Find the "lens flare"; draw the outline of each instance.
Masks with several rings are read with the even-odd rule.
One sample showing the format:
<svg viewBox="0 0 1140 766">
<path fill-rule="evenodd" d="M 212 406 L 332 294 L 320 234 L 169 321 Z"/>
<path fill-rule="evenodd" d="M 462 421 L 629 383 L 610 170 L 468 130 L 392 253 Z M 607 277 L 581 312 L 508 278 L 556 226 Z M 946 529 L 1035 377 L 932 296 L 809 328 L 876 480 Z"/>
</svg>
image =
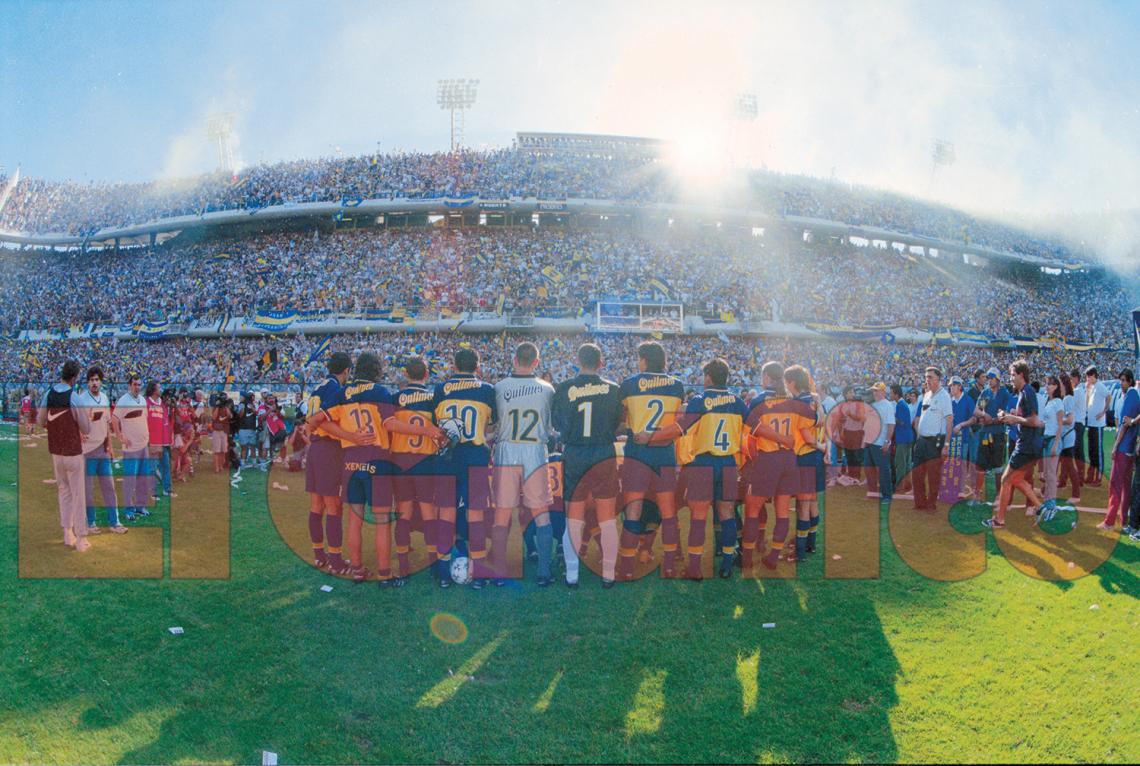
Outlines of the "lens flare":
<svg viewBox="0 0 1140 766">
<path fill-rule="evenodd" d="M 460 644 L 466 641 L 468 634 L 468 630 L 464 622 L 456 616 L 448 613 L 439 613 L 430 618 L 430 628 L 432 635 L 442 642 L 449 644 Z"/>
</svg>

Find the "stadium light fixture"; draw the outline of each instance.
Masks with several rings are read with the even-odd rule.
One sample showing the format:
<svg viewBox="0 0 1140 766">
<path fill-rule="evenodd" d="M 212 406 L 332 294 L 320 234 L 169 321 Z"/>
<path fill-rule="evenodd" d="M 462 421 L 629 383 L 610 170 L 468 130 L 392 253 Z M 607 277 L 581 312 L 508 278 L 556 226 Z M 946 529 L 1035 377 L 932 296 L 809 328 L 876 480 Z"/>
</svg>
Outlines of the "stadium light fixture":
<svg viewBox="0 0 1140 766">
<path fill-rule="evenodd" d="M 206 133 L 207 139 L 217 144 L 218 154 L 218 170 L 222 172 L 232 172 L 234 163 L 232 149 L 230 141 L 233 131 L 234 113 L 217 113 L 209 116 L 206 121 Z"/>
<path fill-rule="evenodd" d="M 756 120 L 758 116 L 758 100 L 755 93 L 741 93 L 737 99 L 736 104 L 736 114 L 738 118 L 743 121 L 751 122 Z"/>
<path fill-rule="evenodd" d="M 451 128 L 451 151 L 454 152 L 457 146 L 456 135 L 456 117 L 458 112 L 459 122 L 459 143 L 462 145 L 465 121 L 465 112 L 475 104 L 479 80 L 475 79 L 458 78 L 437 80 L 437 103 L 441 109 L 450 112 Z"/>
<path fill-rule="evenodd" d="M 955 147 L 953 143 L 944 139 L 935 139 L 933 143 L 932 152 L 932 160 L 935 165 L 949 166 L 954 164 L 956 160 Z"/>
<path fill-rule="evenodd" d="M 931 192 L 937 170 L 940 166 L 949 167 L 955 163 L 956 159 L 955 147 L 953 143 L 944 139 L 937 138 L 933 141 L 931 153 L 932 165 L 930 179 L 928 185 L 927 194 Z"/>
</svg>

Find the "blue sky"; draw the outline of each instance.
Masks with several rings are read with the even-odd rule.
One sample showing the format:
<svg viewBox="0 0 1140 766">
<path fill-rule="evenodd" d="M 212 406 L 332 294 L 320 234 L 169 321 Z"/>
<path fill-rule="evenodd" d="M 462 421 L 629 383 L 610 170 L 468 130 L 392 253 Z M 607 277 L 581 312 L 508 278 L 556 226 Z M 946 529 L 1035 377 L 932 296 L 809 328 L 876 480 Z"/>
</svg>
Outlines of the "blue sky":
<svg viewBox="0 0 1140 766">
<path fill-rule="evenodd" d="M 377 149 L 442 149 L 448 142 L 448 120 L 433 101 L 437 77 L 480 77 L 479 100 L 468 121 L 468 145 L 506 145 L 517 130 L 560 130 L 661 136 L 718 152 L 731 143 L 733 161 L 881 186 L 993 213 L 1042 215 L 1140 207 L 1140 3 L 648 2 L 276 2 L 0 2 L 0 165 L 50 179 L 135 180 L 194 174 L 211 168 L 215 157 L 203 134 L 206 115 L 222 110 L 236 114 L 236 155 L 244 164 Z M 761 117 L 748 127 L 729 120 L 732 98 L 743 91 L 757 93 Z M 930 146 L 935 137 L 955 142 L 958 161 L 931 178 Z"/>
</svg>

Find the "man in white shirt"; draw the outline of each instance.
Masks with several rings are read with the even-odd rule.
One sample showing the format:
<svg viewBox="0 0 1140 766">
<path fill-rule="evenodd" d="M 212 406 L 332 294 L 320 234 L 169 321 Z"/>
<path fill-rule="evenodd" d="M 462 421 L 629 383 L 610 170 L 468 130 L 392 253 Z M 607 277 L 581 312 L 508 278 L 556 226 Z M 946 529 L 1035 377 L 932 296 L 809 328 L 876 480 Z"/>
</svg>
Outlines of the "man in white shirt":
<svg viewBox="0 0 1140 766">
<path fill-rule="evenodd" d="M 1102 444 L 1102 435 L 1106 422 L 1106 414 L 1108 406 L 1108 389 L 1100 380 L 1096 366 L 1089 366 L 1085 371 L 1086 432 L 1088 436 L 1088 465 L 1085 483 L 1094 486 L 1100 486 L 1103 471 Z"/>
<path fill-rule="evenodd" d="M 85 487 L 87 530 L 89 535 L 102 533 L 97 523 L 94 501 L 95 479 L 98 477 L 102 501 L 107 510 L 109 528 L 113 533 L 121 534 L 127 531 L 119 522 L 116 493 L 114 484 L 110 435 L 112 431 L 118 436 L 118 424 L 112 419 L 109 398 L 102 390 L 103 374 L 101 367 L 93 366 L 86 372 L 87 389 L 76 396 L 77 403 L 85 412 L 90 423 L 90 431 L 82 436 L 82 446 L 85 464 Z"/>
<path fill-rule="evenodd" d="M 868 497 L 879 497 L 881 502 L 889 502 L 893 494 L 893 484 L 890 463 L 890 447 L 895 428 L 895 403 L 886 398 L 886 384 L 878 381 L 871 388 L 874 400 L 871 406 L 879 420 L 879 429 L 875 436 L 865 448 L 865 462 L 868 467 Z"/>
<path fill-rule="evenodd" d="M 924 376 L 926 390 L 922 398 L 919 414 L 916 420 L 916 444 L 914 452 L 914 510 L 936 511 L 940 491 L 942 462 L 948 451 L 947 439 L 953 428 L 953 406 L 949 394 L 941 385 L 941 371 L 935 367 L 927 367 Z"/>
<path fill-rule="evenodd" d="M 126 521 L 133 521 L 136 516 L 150 516 L 145 507 L 149 502 L 153 479 L 148 468 L 149 429 L 147 419 L 147 403 L 141 392 L 141 377 L 133 372 L 128 379 L 128 390 L 117 402 L 112 416 L 117 422 L 123 449 L 123 501 L 124 517 Z"/>
</svg>

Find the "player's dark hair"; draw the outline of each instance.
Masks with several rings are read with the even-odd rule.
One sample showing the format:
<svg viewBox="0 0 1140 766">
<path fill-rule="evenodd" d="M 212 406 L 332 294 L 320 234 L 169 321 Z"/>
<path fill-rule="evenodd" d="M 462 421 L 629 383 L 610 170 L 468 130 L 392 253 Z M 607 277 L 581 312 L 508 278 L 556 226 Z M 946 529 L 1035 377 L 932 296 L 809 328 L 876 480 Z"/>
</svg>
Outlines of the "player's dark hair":
<svg viewBox="0 0 1140 766">
<path fill-rule="evenodd" d="M 328 372 L 332 375 L 339 375 L 352 367 L 352 360 L 349 354 L 345 352 L 333 352 L 326 365 Z"/>
<path fill-rule="evenodd" d="M 520 366 L 527 367 L 533 364 L 538 358 L 538 348 L 533 342 L 525 341 L 517 345 L 514 356 L 515 360 Z"/>
<path fill-rule="evenodd" d="M 1034 390 L 1035 392 L 1039 393 L 1041 385 L 1039 381 L 1033 381 L 1030 385 Z"/>
<path fill-rule="evenodd" d="M 1084 375 L 1087 376 L 1092 375 L 1090 376 L 1099 377 L 1098 370 L 1094 365 L 1089 365 L 1085 370 Z"/>
<path fill-rule="evenodd" d="M 159 390 L 159 384 L 156 380 L 151 380 L 146 384 L 144 394 L 146 397 L 150 397 Z"/>
<path fill-rule="evenodd" d="M 73 382 L 78 376 L 80 369 L 80 367 L 77 361 L 68 359 L 63 365 L 61 371 L 61 380 L 65 382 Z"/>
<path fill-rule="evenodd" d="M 891 384 L 890 389 L 891 393 L 897 395 L 901 400 L 903 397 L 903 393 L 902 388 L 900 384 L 894 383 L 896 384 Z"/>
<path fill-rule="evenodd" d="M 647 371 L 656 373 L 660 373 L 664 372 L 666 364 L 666 354 L 664 348 L 657 341 L 646 341 L 638 344 L 637 353 L 639 359 L 644 359 L 646 363 Z"/>
<path fill-rule="evenodd" d="M 791 383 L 800 395 L 811 392 L 811 382 L 809 373 L 802 365 L 794 365 L 784 370 L 783 378 L 786 383 Z"/>
<path fill-rule="evenodd" d="M 1024 381 L 1028 384 L 1030 372 L 1030 367 L 1028 363 L 1025 359 L 1020 359 L 1011 364 L 1010 368 L 1013 373 L 1021 376 Z"/>
<path fill-rule="evenodd" d="M 940 381 L 942 377 L 942 372 L 939 367 L 930 366 L 924 369 L 924 373 L 931 373 L 935 375 Z"/>
<path fill-rule="evenodd" d="M 457 350 L 454 356 L 454 364 L 456 371 L 463 373 L 474 373 L 479 363 L 479 355 L 476 350 L 469 348 L 462 348 Z"/>
<path fill-rule="evenodd" d="M 727 362 L 722 358 L 717 357 L 711 360 L 702 367 L 702 372 L 711 380 L 714 387 L 724 387 L 727 383 L 729 372 L 729 367 Z"/>
<path fill-rule="evenodd" d="M 1080 372 L 1075 368 L 1069 373 L 1071 378 L 1074 382 L 1080 380 L 1081 376 Z"/>
<path fill-rule="evenodd" d="M 128 373 L 127 382 L 128 385 L 136 381 L 141 381 L 141 376 L 137 373 Z"/>
<path fill-rule="evenodd" d="M 104 374 L 102 368 L 96 365 L 89 368 L 86 374 L 86 380 L 89 381 L 93 378 L 97 377 L 100 381 L 104 381 Z"/>
<path fill-rule="evenodd" d="M 1135 377 L 1133 371 L 1130 369 L 1126 368 L 1119 373 L 1118 378 L 1123 378 L 1127 379 L 1128 383 L 1128 387 L 1133 387 L 1135 384 Z"/>
<path fill-rule="evenodd" d="M 780 395 L 784 395 L 785 391 L 784 387 L 783 378 L 784 368 L 779 362 L 769 361 L 762 366 L 761 371 L 762 378 L 768 378 L 773 390 Z"/>
<path fill-rule="evenodd" d="M 428 376 L 428 366 L 423 356 L 413 356 L 406 360 L 404 367 L 404 371 L 409 380 L 418 382 L 426 380 Z"/>
<path fill-rule="evenodd" d="M 577 357 L 580 368 L 592 370 L 599 370 L 602 360 L 602 353 L 600 347 L 592 343 L 584 343 L 578 348 Z"/>
<path fill-rule="evenodd" d="M 383 367 L 382 362 L 376 354 L 369 352 L 364 352 L 359 355 L 356 362 L 354 373 L 356 378 L 374 382 L 379 381 L 383 371 Z"/>
</svg>

